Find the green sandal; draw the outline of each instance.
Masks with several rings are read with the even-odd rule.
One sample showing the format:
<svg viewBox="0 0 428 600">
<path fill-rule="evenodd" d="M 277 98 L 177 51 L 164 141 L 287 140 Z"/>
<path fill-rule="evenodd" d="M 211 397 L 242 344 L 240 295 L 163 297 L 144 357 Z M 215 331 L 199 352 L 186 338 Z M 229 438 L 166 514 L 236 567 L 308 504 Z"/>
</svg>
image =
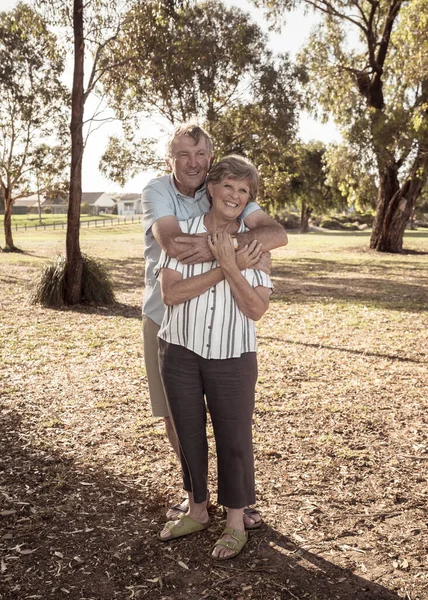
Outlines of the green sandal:
<svg viewBox="0 0 428 600">
<path fill-rule="evenodd" d="M 201 523 L 193 519 L 186 514 L 182 514 L 178 519 L 174 521 L 170 521 L 166 523 L 162 530 L 162 532 L 165 527 L 169 529 L 170 537 L 166 538 L 161 537 L 160 532 L 156 535 L 160 541 L 168 542 L 168 541 L 204 530 L 208 528 L 211 523 L 209 519 L 206 523 Z"/>
<path fill-rule="evenodd" d="M 214 550 L 216 546 L 221 546 L 234 551 L 233 553 L 227 556 L 213 556 L 211 552 L 211 557 L 215 560 L 228 560 L 233 558 L 237 556 L 241 551 L 247 542 L 248 540 L 248 535 L 246 531 L 244 532 L 230 528 L 231 527 L 226 527 L 223 531 L 222 535 L 216 542 L 212 550 Z M 234 539 L 226 541 L 222 538 L 227 534 L 229 535 Z"/>
</svg>

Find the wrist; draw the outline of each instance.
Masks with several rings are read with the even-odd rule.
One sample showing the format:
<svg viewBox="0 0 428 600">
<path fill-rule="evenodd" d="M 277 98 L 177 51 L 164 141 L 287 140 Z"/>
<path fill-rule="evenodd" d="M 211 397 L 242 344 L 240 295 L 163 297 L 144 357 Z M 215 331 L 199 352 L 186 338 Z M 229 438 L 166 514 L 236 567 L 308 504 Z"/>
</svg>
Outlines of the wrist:
<svg viewBox="0 0 428 600">
<path fill-rule="evenodd" d="M 229 237 L 231 237 L 233 245 L 235 251 L 238 250 L 239 246 L 238 240 L 236 235 L 232 235 Z"/>
</svg>

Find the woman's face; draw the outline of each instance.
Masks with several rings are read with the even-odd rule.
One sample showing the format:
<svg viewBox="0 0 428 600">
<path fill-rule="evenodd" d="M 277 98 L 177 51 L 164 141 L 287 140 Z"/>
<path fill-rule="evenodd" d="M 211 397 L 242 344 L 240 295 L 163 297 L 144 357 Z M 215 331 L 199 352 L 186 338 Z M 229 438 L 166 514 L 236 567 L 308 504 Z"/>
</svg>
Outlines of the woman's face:
<svg viewBox="0 0 428 600">
<path fill-rule="evenodd" d="M 250 187 L 248 179 L 237 179 L 230 177 L 225 177 L 221 182 L 214 184 L 209 182 L 208 188 L 212 198 L 212 209 L 215 213 L 228 219 L 233 220 L 239 216 L 250 199 Z"/>
</svg>

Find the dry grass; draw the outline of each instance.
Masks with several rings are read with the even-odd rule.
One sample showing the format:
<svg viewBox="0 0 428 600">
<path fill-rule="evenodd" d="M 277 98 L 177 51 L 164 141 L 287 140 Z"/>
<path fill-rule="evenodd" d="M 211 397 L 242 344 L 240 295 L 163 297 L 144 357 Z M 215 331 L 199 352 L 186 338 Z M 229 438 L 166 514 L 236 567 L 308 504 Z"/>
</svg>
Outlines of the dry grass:
<svg viewBox="0 0 428 600">
<path fill-rule="evenodd" d="M 427 408 L 427 362 L 428 236 L 410 233 L 406 241 L 411 253 L 400 255 L 380 255 L 367 250 L 368 235 L 337 234 L 291 235 L 288 249 L 276 252 L 273 275 L 276 289 L 271 308 L 259 325 L 259 380 L 254 430 L 258 500 L 266 525 L 253 534 L 243 555 L 228 564 L 213 564 L 207 554 L 221 528 L 221 511 L 213 509 L 213 527 L 205 534 L 167 544 L 158 543 L 155 533 L 164 519 L 165 507 L 178 499 L 180 486 L 178 467 L 164 438 L 162 424 L 149 415 L 147 383 L 142 363 L 140 315 L 144 268 L 139 227 L 121 227 L 115 231 L 89 230 L 82 235 L 83 250 L 104 260 L 114 281 L 118 303 L 112 307 L 51 310 L 28 305 L 29 286 L 46 259 L 63 250 L 62 233 L 32 234 L 15 241 L 27 254 L 0 256 L 1 366 L 0 547 L 0 599 L 5 600 L 47 599 L 102 600 L 136 598 L 160 599 L 360 600 L 392 599 L 425 600 L 428 594 L 427 471 L 428 447 Z M 212 487 L 215 496 L 215 472 L 212 464 Z"/>
</svg>

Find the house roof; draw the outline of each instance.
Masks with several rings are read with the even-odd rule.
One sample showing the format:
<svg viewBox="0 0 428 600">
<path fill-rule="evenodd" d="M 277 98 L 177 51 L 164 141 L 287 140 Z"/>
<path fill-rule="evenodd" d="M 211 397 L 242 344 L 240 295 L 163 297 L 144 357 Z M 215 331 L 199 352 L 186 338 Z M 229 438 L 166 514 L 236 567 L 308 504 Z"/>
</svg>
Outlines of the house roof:
<svg viewBox="0 0 428 600">
<path fill-rule="evenodd" d="M 14 201 L 14 205 L 16 206 L 27 207 L 32 207 L 33 205 L 37 205 L 38 200 L 38 196 L 37 194 L 33 194 L 24 198 L 19 198 Z M 44 197 L 40 194 L 40 200 L 42 204 Z"/>
<path fill-rule="evenodd" d="M 140 200 L 141 198 L 141 193 L 127 193 L 120 195 L 117 199 L 117 201 L 133 201 Z"/>
<path fill-rule="evenodd" d="M 83 192 L 82 195 L 82 203 L 93 204 L 95 204 L 98 199 L 105 193 L 103 192 Z"/>
</svg>

